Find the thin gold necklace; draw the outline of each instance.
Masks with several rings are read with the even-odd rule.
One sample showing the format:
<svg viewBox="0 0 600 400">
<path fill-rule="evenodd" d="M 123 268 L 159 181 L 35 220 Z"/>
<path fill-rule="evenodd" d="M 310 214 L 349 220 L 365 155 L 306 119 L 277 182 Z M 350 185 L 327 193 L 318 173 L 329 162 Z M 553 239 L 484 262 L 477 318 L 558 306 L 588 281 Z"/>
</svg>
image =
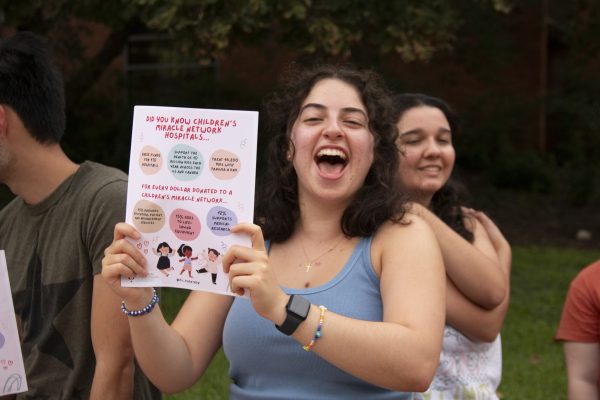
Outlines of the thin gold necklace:
<svg viewBox="0 0 600 400">
<path fill-rule="evenodd" d="M 310 272 L 310 268 L 314 266 L 320 266 L 322 262 L 316 261 L 334 250 L 344 239 L 344 235 L 342 234 L 341 238 L 332 246 L 316 257 L 312 259 L 309 258 L 306 252 L 302 238 L 300 238 L 301 246 L 305 257 L 309 262 L 305 264 L 299 264 L 300 267 L 306 268 L 306 273 Z"/>
</svg>

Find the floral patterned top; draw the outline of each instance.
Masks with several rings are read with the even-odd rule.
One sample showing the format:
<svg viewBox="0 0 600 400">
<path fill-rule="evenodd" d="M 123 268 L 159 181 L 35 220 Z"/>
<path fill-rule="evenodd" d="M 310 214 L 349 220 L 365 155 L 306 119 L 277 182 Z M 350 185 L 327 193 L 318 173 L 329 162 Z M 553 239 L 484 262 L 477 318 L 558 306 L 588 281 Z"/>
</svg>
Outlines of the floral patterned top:
<svg viewBox="0 0 600 400">
<path fill-rule="evenodd" d="M 472 341 L 450 326 L 446 326 L 444 331 L 443 346 L 439 365 L 430 388 L 424 393 L 415 393 L 415 399 L 424 400 L 498 400 L 496 390 L 500 384 L 502 369 L 502 355 L 500 334 L 492 343 Z"/>
</svg>

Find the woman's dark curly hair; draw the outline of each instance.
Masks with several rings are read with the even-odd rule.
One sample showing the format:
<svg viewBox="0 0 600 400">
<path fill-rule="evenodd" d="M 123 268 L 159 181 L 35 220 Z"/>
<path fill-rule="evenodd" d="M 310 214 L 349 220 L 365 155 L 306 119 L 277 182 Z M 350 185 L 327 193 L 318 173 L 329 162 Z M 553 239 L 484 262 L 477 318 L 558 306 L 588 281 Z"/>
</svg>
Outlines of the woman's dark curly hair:
<svg viewBox="0 0 600 400">
<path fill-rule="evenodd" d="M 443 187 L 438 190 L 433 196 L 431 201 L 430 208 L 439 218 L 464 238 L 470 242 L 474 240 L 473 233 L 464 225 L 464 215 L 461 209 L 461 195 L 464 189 L 456 180 L 450 178 Z M 398 95 L 394 97 L 393 102 L 395 117 L 395 121 L 399 121 L 405 112 L 412 108 L 424 106 L 433 107 L 438 109 L 444 114 L 449 124 L 453 137 L 459 132 L 460 125 L 458 117 L 447 103 L 440 99 L 435 97 L 417 93 L 407 93 Z"/>
<path fill-rule="evenodd" d="M 264 180 L 257 193 L 256 220 L 263 230 L 264 236 L 274 242 L 283 242 L 291 236 L 300 215 L 297 176 L 292 163 L 294 149 L 290 139 L 291 129 L 299 114 L 301 105 L 317 82 L 326 79 L 337 79 L 350 85 L 356 89 L 367 110 L 369 131 L 374 135 L 374 155 L 373 162 L 362 186 L 344 212 L 341 221 L 341 228 L 345 235 L 349 237 L 372 235 L 387 220 L 399 222 L 404 214 L 404 206 L 403 193 L 396 183 L 399 159 L 396 145 L 397 133 L 393 117 L 391 98 L 380 77 L 375 72 L 358 70 L 350 66 L 319 65 L 310 69 L 300 69 L 292 66 L 283 77 L 281 90 L 273 95 L 266 103 L 270 132 L 272 136 L 267 155 L 268 165 Z"/>
</svg>

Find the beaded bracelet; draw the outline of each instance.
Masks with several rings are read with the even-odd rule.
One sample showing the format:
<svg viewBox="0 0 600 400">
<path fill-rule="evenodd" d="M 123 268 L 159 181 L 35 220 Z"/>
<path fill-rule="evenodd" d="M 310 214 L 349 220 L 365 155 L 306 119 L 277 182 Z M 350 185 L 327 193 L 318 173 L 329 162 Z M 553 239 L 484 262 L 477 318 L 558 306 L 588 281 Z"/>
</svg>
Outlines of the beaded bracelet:
<svg viewBox="0 0 600 400">
<path fill-rule="evenodd" d="M 153 287 L 153 296 L 148 305 L 141 309 L 137 310 L 128 310 L 125 305 L 125 301 L 122 301 L 120 308 L 122 312 L 126 315 L 130 317 L 135 317 L 144 315 L 150 313 L 153 309 L 156 304 L 159 300 L 159 297 L 155 289 Z"/>
<path fill-rule="evenodd" d="M 324 320 L 325 312 L 328 310 L 325 306 L 321 305 L 320 307 L 319 305 L 320 313 L 318 325 L 313 338 L 312 339 L 308 344 L 303 346 L 304 351 L 310 351 L 315 344 L 318 339 L 322 336 L 322 328 Z"/>
</svg>

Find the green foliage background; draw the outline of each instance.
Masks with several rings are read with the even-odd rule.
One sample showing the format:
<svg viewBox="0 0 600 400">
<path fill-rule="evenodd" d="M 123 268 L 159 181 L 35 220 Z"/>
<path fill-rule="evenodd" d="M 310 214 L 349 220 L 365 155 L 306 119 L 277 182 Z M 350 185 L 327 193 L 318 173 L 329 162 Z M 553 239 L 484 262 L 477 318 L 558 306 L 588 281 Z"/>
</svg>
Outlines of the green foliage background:
<svg viewBox="0 0 600 400">
<path fill-rule="evenodd" d="M 30 29 L 48 36 L 66 75 L 68 129 L 63 145 L 74 160 L 91 159 L 127 170 L 132 105 L 139 104 L 175 105 L 212 108 L 235 108 L 261 110 L 262 99 L 277 85 L 276 77 L 288 62 L 347 61 L 380 71 L 394 91 L 419 91 L 441 96 L 454 106 L 463 120 L 463 129 L 457 137 L 458 166 L 467 178 L 473 175 L 499 189 L 558 195 L 562 206 L 590 206 L 600 204 L 600 134 L 600 95 L 600 41 L 600 3 L 590 0 L 567 2 L 556 0 L 460 0 L 453 2 L 438 0 L 391 2 L 289 0 L 274 2 L 263 0 L 236 1 L 198 0 L 69 1 L 59 0 L 19 2 L 0 0 L 0 34 L 7 34 L 12 29 Z M 538 118 L 539 110 L 544 110 L 546 143 L 540 148 Z M 541 52 L 544 47 L 547 53 L 544 92 L 540 92 Z M 0 206 L 11 197 L 5 187 L 0 188 Z M 144 44 L 131 39 L 142 36 L 156 38 Z M 546 28 L 546 46 L 541 45 L 542 26 Z M 102 40 L 97 43 L 99 30 L 107 28 Z M 548 6 L 547 15 L 541 16 L 545 2 Z M 262 136 L 261 149 L 268 139 Z M 259 172 L 264 161 L 259 157 Z"/>
</svg>

